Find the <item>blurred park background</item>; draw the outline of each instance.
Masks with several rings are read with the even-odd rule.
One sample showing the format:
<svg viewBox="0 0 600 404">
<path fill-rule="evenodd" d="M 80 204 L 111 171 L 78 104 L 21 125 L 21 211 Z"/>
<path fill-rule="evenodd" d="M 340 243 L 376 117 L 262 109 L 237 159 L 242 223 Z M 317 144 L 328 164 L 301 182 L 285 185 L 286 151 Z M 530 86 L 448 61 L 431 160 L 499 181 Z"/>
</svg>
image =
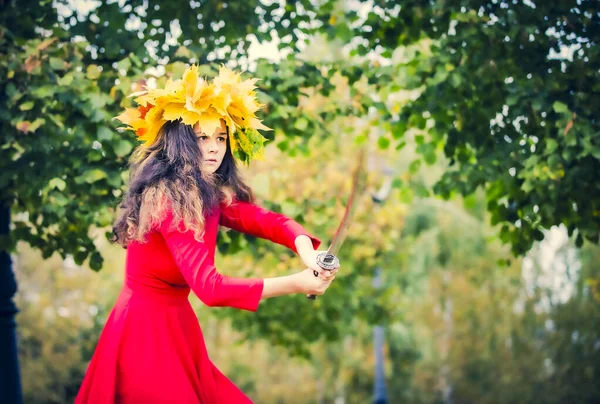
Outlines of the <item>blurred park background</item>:
<svg viewBox="0 0 600 404">
<path fill-rule="evenodd" d="M 340 221 L 350 188 L 350 175 L 358 148 L 367 149 L 366 190 L 360 195 L 354 221 L 341 254 L 343 270 L 325 296 L 312 303 L 300 295 L 263 301 L 257 313 L 207 308 L 191 296 L 212 358 L 218 367 L 258 403 L 600 403 L 600 81 L 600 2 L 592 0 L 489 0 L 341 1 L 337 0 L 155 1 L 0 0 L 0 177 L 3 249 L 11 251 L 12 261 L 1 261 L 2 330 L 10 329 L 13 300 L 18 308 L 16 331 L 23 397 L 25 403 L 69 403 L 74 399 L 100 333 L 122 284 L 125 251 L 107 241 L 116 206 L 127 182 L 127 159 L 137 142 L 132 134 L 118 131 L 113 117 L 131 102 L 128 93 L 178 77 L 189 64 L 196 63 L 207 78 L 215 75 L 221 63 L 244 72 L 244 77 L 258 77 L 259 99 L 267 106 L 261 117 L 269 128 L 265 159 L 242 169 L 262 204 L 298 220 L 327 244 Z M 217 268 L 232 276 L 277 276 L 301 269 L 301 260 L 282 247 L 231 232 L 220 233 Z"/>
</svg>

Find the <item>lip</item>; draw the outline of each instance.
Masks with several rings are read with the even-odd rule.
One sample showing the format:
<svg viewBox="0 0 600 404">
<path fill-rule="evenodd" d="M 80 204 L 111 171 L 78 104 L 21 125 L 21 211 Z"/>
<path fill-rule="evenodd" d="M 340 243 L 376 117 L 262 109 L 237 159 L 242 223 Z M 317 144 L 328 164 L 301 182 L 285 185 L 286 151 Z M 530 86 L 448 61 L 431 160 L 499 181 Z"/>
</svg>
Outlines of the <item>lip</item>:
<svg viewBox="0 0 600 404">
<path fill-rule="evenodd" d="M 215 159 L 208 159 L 204 161 L 207 163 L 217 163 L 217 160 Z"/>
</svg>

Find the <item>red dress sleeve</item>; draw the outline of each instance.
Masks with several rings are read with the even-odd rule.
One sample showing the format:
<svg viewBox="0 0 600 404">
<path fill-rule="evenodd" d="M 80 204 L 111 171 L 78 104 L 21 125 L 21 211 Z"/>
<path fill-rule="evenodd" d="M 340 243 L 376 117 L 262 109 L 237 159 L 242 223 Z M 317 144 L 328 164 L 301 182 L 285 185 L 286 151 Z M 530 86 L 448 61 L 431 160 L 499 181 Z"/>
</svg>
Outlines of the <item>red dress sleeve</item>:
<svg viewBox="0 0 600 404">
<path fill-rule="evenodd" d="M 236 278 L 230 277 L 220 274 L 214 265 L 214 257 L 206 243 L 195 240 L 193 231 L 181 231 L 180 226 L 173 226 L 173 216 L 169 210 L 159 229 L 175 261 L 187 283 L 202 302 L 208 306 L 225 306 L 252 311 L 256 311 L 262 295 L 264 279 Z"/>
<path fill-rule="evenodd" d="M 234 230 L 272 241 L 279 244 L 287 247 L 297 253 L 295 245 L 295 239 L 300 235 L 307 235 L 311 240 L 315 250 L 322 242 L 318 239 L 310 235 L 300 224 L 289 218 L 281 214 L 270 211 L 249 202 L 233 201 L 230 205 L 221 207 L 220 224 Z"/>
</svg>

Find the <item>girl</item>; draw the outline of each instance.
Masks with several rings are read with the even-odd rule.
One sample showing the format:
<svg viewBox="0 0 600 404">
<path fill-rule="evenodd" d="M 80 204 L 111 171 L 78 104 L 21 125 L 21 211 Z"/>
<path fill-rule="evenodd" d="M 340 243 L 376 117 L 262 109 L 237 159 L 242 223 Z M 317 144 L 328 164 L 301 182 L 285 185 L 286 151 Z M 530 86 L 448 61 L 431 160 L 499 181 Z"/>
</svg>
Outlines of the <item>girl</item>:
<svg viewBox="0 0 600 404">
<path fill-rule="evenodd" d="M 254 80 L 242 81 L 238 75 L 224 68 L 211 84 L 199 78 L 196 67 L 190 67 L 180 81 L 169 81 L 164 89 L 149 90 L 137 96 L 138 108 L 127 110 L 117 118 L 129 125 L 145 143 L 139 146 L 133 154 L 129 189 L 122 202 L 114 228 L 115 241 L 127 248 L 126 273 L 123 288 L 103 331 L 75 403 L 250 403 L 249 398 L 218 370 L 209 359 L 200 327 L 188 299 L 190 288 L 206 306 L 228 306 L 255 312 L 261 299 L 296 293 L 322 295 L 335 277 L 335 272 L 322 271 L 315 263 L 320 241 L 307 233 L 299 224 L 284 216 L 261 208 L 254 204 L 252 190 L 241 180 L 233 154 L 247 160 L 262 153 L 262 137 L 256 129 L 266 129 L 253 114 L 261 106 L 255 102 Z M 279 243 L 298 253 L 308 268 L 293 275 L 263 279 L 242 279 L 221 275 L 214 266 L 215 245 L 219 225 Z"/>
</svg>

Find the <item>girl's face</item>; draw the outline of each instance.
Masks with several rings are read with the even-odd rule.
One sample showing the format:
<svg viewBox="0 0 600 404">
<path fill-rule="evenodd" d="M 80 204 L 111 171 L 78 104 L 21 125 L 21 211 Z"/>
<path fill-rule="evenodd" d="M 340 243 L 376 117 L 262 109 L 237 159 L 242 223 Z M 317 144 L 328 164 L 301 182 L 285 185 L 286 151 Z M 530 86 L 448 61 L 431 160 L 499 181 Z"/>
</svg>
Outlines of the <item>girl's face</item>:
<svg viewBox="0 0 600 404">
<path fill-rule="evenodd" d="M 203 159 L 201 167 L 202 171 L 208 174 L 213 174 L 220 166 L 226 153 L 228 137 L 226 128 L 223 122 L 221 122 L 221 127 L 217 128 L 212 134 L 205 134 L 198 125 L 195 125 L 193 129 L 198 139 L 199 145 L 202 153 Z"/>
</svg>

